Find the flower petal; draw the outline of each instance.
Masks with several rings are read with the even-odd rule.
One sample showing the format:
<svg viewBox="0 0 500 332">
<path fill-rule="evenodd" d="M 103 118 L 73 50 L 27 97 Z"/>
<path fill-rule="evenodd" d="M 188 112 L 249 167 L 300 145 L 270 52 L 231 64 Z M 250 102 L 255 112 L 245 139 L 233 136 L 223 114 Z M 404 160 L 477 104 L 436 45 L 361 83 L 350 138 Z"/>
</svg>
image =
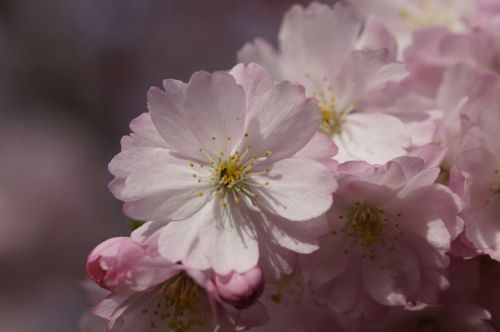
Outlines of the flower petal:
<svg viewBox="0 0 500 332">
<path fill-rule="evenodd" d="M 233 77 L 229 74 L 225 72 L 216 72 L 212 74 L 204 72 L 198 72 L 193 74 L 187 88 L 184 115 L 186 126 L 196 137 L 198 141 L 199 147 L 204 149 L 214 156 L 218 156 L 221 150 L 231 154 L 231 147 L 237 146 L 243 136 L 243 131 L 245 119 L 245 95 L 242 87 L 238 85 Z"/>
<path fill-rule="evenodd" d="M 340 135 L 334 136 L 334 141 L 339 148 L 339 152 L 336 157 L 339 162 L 343 162 L 353 160 L 362 160 L 371 163 L 382 164 L 398 156 L 406 154 L 406 150 L 409 146 L 410 142 L 407 129 L 401 121 L 394 117 L 389 115 L 378 113 L 369 114 L 365 113 L 361 114 L 349 114 L 343 126 L 343 131 Z"/>
<path fill-rule="evenodd" d="M 213 209 L 212 204 L 207 204 L 190 217 L 183 220 L 170 222 L 164 227 L 160 229 L 158 241 L 159 251 L 162 256 L 174 262 L 182 261 L 183 265 L 192 268 L 202 270 L 209 268 L 209 263 L 203 250 L 200 245 L 199 232 L 200 228 L 204 226 L 205 223 L 210 222 Z"/>
<path fill-rule="evenodd" d="M 187 160 L 175 157 L 170 151 L 163 149 L 149 149 L 144 156 L 148 161 L 148 165 L 133 173 L 126 178 L 125 185 L 120 194 L 120 199 L 125 201 L 124 210 L 126 214 L 139 220 L 152 220 L 156 221 L 177 220 L 188 217 L 197 211 L 206 203 L 207 195 L 200 195 L 202 187 L 193 176 L 193 171 Z M 126 156 L 127 151 L 121 153 Z"/>
<path fill-rule="evenodd" d="M 248 137 L 242 142 L 241 151 L 247 146 L 252 146 L 251 153 L 258 157 L 264 156 L 266 152 L 270 150 L 271 154 L 266 163 L 270 163 L 291 156 L 300 149 L 305 146 L 318 129 L 320 122 L 320 114 L 317 106 L 312 99 L 306 98 L 302 87 L 288 82 L 283 82 L 275 85 L 266 71 L 260 65 L 252 64 L 246 66 L 238 65 L 230 72 L 245 89 L 247 109 L 247 116 L 245 124 L 245 132 Z"/>
<path fill-rule="evenodd" d="M 167 147 L 172 150 L 193 157 L 199 156 L 198 150 L 199 148 L 199 143 L 192 133 L 187 128 L 184 117 L 184 105 L 186 94 L 187 84 L 180 81 L 170 79 L 164 81 L 165 92 L 159 89 L 154 87 L 148 91 L 148 107 L 152 120 L 160 134 L 163 138 Z"/>
<path fill-rule="evenodd" d="M 238 52 L 237 57 L 240 62 L 246 64 L 252 63 L 257 63 L 261 65 L 268 70 L 271 75 L 276 79 L 283 77 L 279 60 L 281 56 L 268 42 L 260 38 L 256 38 L 253 43 L 246 43 L 242 49 Z"/>
<path fill-rule="evenodd" d="M 406 304 L 406 296 L 414 294 L 418 289 L 420 285 L 420 268 L 418 258 L 413 251 L 402 242 L 398 242 L 395 250 L 390 253 L 387 252 L 387 248 L 383 248 L 379 249 L 374 260 L 366 260 L 363 265 L 363 281 L 366 289 L 371 296 L 379 303 L 390 306 L 401 305 Z"/>
<path fill-rule="evenodd" d="M 361 27 L 361 22 L 356 17 L 352 9 L 341 4 L 337 4 L 332 8 L 326 4 L 313 3 L 305 8 L 297 5 L 293 7 L 285 14 L 279 35 L 280 46 L 283 53 L 294 67 L 290 66 L 289 70 L 299 72 L 302 80 L 304 72 L 310 72 L 311 76 L 323 77 L 326 73 L 336 72 L 353 47 Z"/>
<path fill-rule="evenodd" d="M 128 136 L 124 136 L 121 141 L 122 151 L 130 148 L 145 147 L 166 147 L 166 143 L 160 134 L 152 121 L 149 113 L 142 113 L 141 115 L 131 121 L 130 128 L 133 133 Z"/>
<path fill-rule="evenodd" d="M 311 159 L 322 162 L 329 161 L 335 156 L 338 151 L 337 147 L 331 139 L 326 135 L 320 132 L 316 132 L 309 142 L 301 149 L 295 153 L 293 157 L 298 158 Z"/>
<path fill-rule="evenodd" d="M 272 213 L 287 219 L 296 221 L 311 219 L 317 217 L 326 212 L 333 202 L 332 193 L 337 189 L 337 184 L 330 173 L 328 169 L 321 164 L 313 160 L 294 158 L 288 158 L 280 161 L 274 164 L 266 174 L 262 173 L 251 177 L 262 186 L 256 188 L 258 195 L 257 204 Z"/>
<path fill-rule="evenodd" d="M 241 208 L 229 205 L 225 208 L 221 206 L 220 201 L 213 199 L 206 205 L 211 205 L 212 212 L 206 215 L 212 220 L 207 221 L 199 230 L 200 243 L 211 266 L 217 274 L 225 275 L 233 271 L 240 273 L 245 272 L 256 266 L 258 262 L 259 254 L 256 231 L 247 213 Z"/>
<path fill-rule="evenodd" d="M 291 250 L 298 253 L 308 254 L 318 249 L 318 237 L 327 232 L 327 224 L 325 216 L 301 222 L 293 222 L 275 215 L 262 213 L 260 219 L 257 223 L 268 236 L 272 237 L 272 241 L 287 249 Z"/>
</svg>

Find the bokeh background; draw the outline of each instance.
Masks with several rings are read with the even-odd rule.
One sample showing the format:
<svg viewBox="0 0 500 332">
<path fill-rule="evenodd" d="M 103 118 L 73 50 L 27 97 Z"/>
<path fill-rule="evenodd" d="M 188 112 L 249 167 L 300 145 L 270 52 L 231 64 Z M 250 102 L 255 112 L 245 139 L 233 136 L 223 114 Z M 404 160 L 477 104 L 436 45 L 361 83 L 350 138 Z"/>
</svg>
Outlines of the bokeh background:
<svg viewBox="0 0 500 332">
<path fill-rule="evenodd" d="M 228 70 L 235 64 L 237 49 L 259 35 L 275 43 L 282 15 L 295 2 L 306 4 L 310 1 L 264 0 L 0 0 L 0 332 L 75 332 L 80 314 L 89 306 L 81 283 L 85 276 L 85 259 L 91 249 L 106 238 L 128 234 L 127 219 L 121 212 L 121 205 L 106 189 L 111 178 L 106 165 L 119 150 L 120 137 L 128 133 L 129 121 L 146 110 L 146 91 L 152 85 L 160 86 L 163 78 L 174 78 L 186 81 L 195 70 Z"/>
</svg>

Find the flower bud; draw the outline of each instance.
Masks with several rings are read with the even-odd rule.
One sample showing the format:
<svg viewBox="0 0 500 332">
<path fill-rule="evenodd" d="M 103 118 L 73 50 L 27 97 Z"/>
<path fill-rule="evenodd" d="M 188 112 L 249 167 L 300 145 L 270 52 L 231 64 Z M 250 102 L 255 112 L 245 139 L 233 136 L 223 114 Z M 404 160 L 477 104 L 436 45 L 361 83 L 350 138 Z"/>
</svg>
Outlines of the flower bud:
<svg viewBox="0 0 500 332">
<path fill-rule="evenodd" d="M 127 237 L 118 237 L 109 239 L 98 245 L 90 254 L 87 260 L 87 271 L 90 278 L 96 283 L 102 287 L 111 291 L 118 292 L 124 292 L 128 287 L 127 277 L 129 273 L 141 259 L 145 256 L 145 252 L 142 247 Z"/>
<path fill-rule="evenodd" d="M 259 298 L 263 291 L 265 283 L 261 269 L 257 267 L 243 273 L 237 273 L 233 272 L 227 275 L 216 275 L 214 281 L 218 294 L 223 301 L 234 306 L 235 308 L 242 309 L 250 306 Z"/>
</svg>

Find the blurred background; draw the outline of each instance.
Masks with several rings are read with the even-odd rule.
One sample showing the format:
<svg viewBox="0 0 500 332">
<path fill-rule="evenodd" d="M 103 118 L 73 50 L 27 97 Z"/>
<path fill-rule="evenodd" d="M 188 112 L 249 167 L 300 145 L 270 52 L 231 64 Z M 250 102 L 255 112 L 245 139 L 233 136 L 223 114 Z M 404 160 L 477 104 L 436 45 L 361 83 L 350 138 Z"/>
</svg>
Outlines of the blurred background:
<svg viewBox="0 0 500 332">
<path fill-rule="evenodd" d="M 111 178 L 106 165 L 120 149 L 120 137 L 129 133 L 129 121 L 146 110 L 146 91 L 152 85 L 160 86 L 163 78 L 174 78 L 186 81 L 194 71 L 203 69 L 208 71 L 229 69 L 235 64 L 236 52 L 245 42 L 261 36 L 275 43 L 282 15 L 295 2 L 306 3 L 310 1 L 260 0 L 0 0 L 0 332 L 76 332 L 79 316 L 88 306 L 81 283 L 85 278 L 85 259 L 91 249 L 106 238 L 128 234 L 126 217 L 122 215 L 120 202 L 114 199 L 106 188 Z"/>
</svg>

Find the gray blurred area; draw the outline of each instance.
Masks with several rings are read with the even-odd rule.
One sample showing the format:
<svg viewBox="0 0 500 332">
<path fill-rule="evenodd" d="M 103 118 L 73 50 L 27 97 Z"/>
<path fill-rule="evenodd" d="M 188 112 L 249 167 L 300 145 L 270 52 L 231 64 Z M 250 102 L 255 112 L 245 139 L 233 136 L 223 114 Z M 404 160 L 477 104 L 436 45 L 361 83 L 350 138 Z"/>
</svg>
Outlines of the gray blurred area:
<svg viewBox="0 0 500 332">
<path fill-rule="evenodd" d="M 128 234 L 126 217 L 121 213 L 121 205 L 106 189 L 111 178 L 106 165 L 119 150 L 120 136 L 127 134 L 130 120 L 145 111 L 145 93 L 151 85 L 159 86 L 164 78 L 188 79 L 192 72 L 203 69 L 209 71 L 227 69 L 234 65 L 237 49 L 258 35 L 275 43 L 282 14 L 294 2 L 282 0 L 0 0 L 0 332 L 76 332 L 78 317 L 88 305 L 80 283 L 85 277 L 85 259 L 91 249 L 106 238 Z"/>
</svg>

